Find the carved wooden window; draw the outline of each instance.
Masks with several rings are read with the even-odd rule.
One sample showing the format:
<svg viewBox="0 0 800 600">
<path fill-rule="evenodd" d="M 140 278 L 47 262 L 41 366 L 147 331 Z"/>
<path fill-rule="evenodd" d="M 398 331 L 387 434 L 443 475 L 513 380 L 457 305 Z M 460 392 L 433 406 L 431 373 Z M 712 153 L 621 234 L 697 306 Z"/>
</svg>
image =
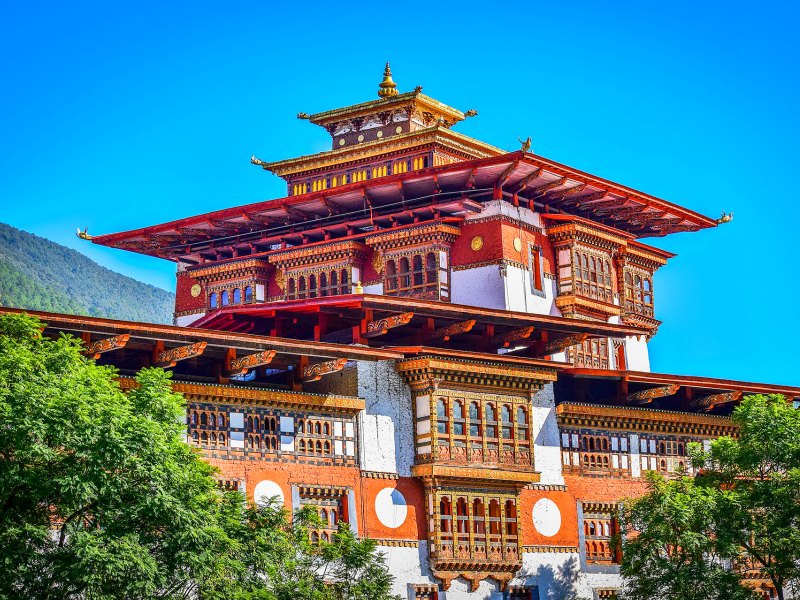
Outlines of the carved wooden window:
<svg viewBox="0 0 800 600">
<path fill-rule="evenodd" d="M 438 600 L 439 596 L 438 591 L 438 586 L 425 584 L 426 585 L 417 585 L 413 586 L 414 600 Z"/>
<path fill-rule="evenodd" d="M 298 195 L 303 194 L 307 192 L 307 184 L 305 183 L 301 183 L 299 184 L 294 184 L 292 187 L 292 195 Z"/>
<path fill-rule="evenodd" d="M 630 476 L 630 459 L 627 435 L 614 432 L 589 432 L 570 430 L 561 430 L 562 463 L 564 473 L 572 473 L 614 475 L 624 477 Z"/>
<path fill-rule="evenodd" d="M 469 463 L 496 463 L 532 467 L 530 433 L 530 410 L 518 402 L 497 402 L 465 391 L 459 397 L 437 397 L 435 401 L 436 422 L 431 424 L 435 432 L 436 441 L 431 458 L 435 460 Z"/>
<path fill-rule="evenodd" d="M 519 555 L 517 514 L 518 510 L 516 497 L 507 495 L 494 496 L 490 493 L 440 490 L 432 493 L 432 500 L 438 508 L 438 518 L 431 521 L 435 546 L 435 557 L 436 561 L 453 559 L 470 560 L 478 559 L 484 561 L 517 559 Z"/>
<path fill-rule="evenodd" d="M 542 267 L 541 250 L 539 247 L 529 243 L 528 245 L 529 259 L 529 268 L 531 272 L 531 279 L 532 291 L 541 293 L 543 290 L 543 276 Z"/>
<path fill-rule="evenodd" d="M 619 528 L 616 513 L 616 507 L 604 504 L 600 505 L 584 502 L 583 507 L 583 524 L 584 546 L 587 562 L 594 563 L 607 563 L 618 562 L 620 556 L 616 545 L 612 541 Z"/>
<path fill-rule="evenodd" d="M 423 169 L 429 166 L 428 156 L 423 157 L 418 157 L 413 159 L 413 170 L 418 170 Z"/>
<path fill-rule="evenodd" d="M 573 287 L 574 293 L 609 303 L 613 303 L 613 272 L 610 258 L 575 249 L 573 263 L 573 274 L 574 280 Z"/>
<path fill-rule="evenodd" d="M 218 308 L 218 296 L 217 292 L 212 292 L 209 296 L 209 306 L 213 309 Z"/>
<path fill-rule="evenodd" d="M 538 594 L 534 595 L 534 593 L 537 589 L 536 587 L 522 586 L 509 586 L 508 591 L 508 600 L 539 600 Z"/>
<path fill-rule="evenodd" d="M 625 311 L 643 315 L 649 317 L 653 317 L 653 300 L 652 281 L 650 275 L 643 273 L 626 269 L 624 274 L 625 290 Z"/>
<path fill-rule="evenodd" d="M 252 286 L 246 286 L 245 288 L 244 295 L 244 299 L 245 303 L 251 303 L 253 300 L 253 290 Z"/>
<path fill-rule="evenodd" d="M 301 299 L 341 295 L 350 293 L 348 269 L 340 269 L 336 268 L 321 272 L 295 275 L 288 276 L 286 295 L 287 299 Z"/>
<path fill-rule="evenodd" d="M 313 192 L 325 190 L 328 186 L 326 177 L 321 179 L 313 180 L 312 183 L 312 190 Z"/>
<path fill-rule="evenodd" d="M 386 261 L 386 294 L 404 296 L 425 293 L 436 293 L 438 289 L 438 269 L 436 253 L 432 252 L 418 253 Z"/>
<path fill-rule="evenodd" d="M 372 168 L 371 178 L 374 178 L 386 176 L 388 173 L 388 168 L 385 164 L 381 166 L 377 166 Z"/>
<path fill-rule="evenodd" d="M 320 526 L 310 531 L 310 538 L 312 542 L 331 542 L 338 531 L 339 523 L 349 521 L 347 513 L 347 490 L 343 488 L 308 486 L 299 486 L 300 506 L 313 506 L 320 519 Z"/>
<path fill-rule="evenodd" d="M 242 299 L 242 296 L 241 289 L 237 288 L 235 288 L 232 295 L 233 297 L 233 304 L 237 304 L 241 303 Z"/>
<path fill-rule="evenodd" d="M 367 170 L 362 170 L 351 173 L 350 177 L 351 183 L 354 183 L 364 181 L 367 179 Z"/>
<path fill-rule="evenodd" d="M 225 306 L 229 305 L 229 293 L 227 290 L 223 290 L 220 295 L 221 299 L 221 306 Z"/>
<path fill-rule="evenodd" d="M 577 367 L 599 369 L 610 369 L 608 338 L 591 338 L 570 349 L 569 356 L 574 366 Z"/>
</svg>

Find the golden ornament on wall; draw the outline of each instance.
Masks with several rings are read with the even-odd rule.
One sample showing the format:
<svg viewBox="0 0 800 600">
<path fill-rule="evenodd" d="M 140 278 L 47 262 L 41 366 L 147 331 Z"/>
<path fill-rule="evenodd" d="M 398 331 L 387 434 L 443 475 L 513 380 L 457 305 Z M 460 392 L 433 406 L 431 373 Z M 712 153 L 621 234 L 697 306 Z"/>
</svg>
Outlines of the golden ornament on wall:
<svg viewBox="0 0 800 600">
<path fill-rule="evenodd" d="M 519 237 L 515 237 L 513 241 L 513 246 L 515 251 L 520 252 L 521 252 L 522 248 L 522 242 L 520 238 Z"/>
<path fill-rule="evenodd" d="M 279 288 L 282 292 L 285 291 L 286 279 L 285 275 L 283 271 L 277 271 L 275 277 L 275 283 Z"/>
<path fill-rule="evenodd" d="M 385 265 L 384 262 L 383 256 L 381 252 L 375 252 L 372 261 L 372 265 L 375 270 L 378 274 L 382 274 Z"/>
<path fill-rule="evenodd" d="M 190 290 L 191 296 L 195 298 L 199 296 L 202 292 L 202 286 L 198 284 L 193 284 Z"/>
<path fill-rule="evenodd" d="M 483 238 L 480 236 L 476 236 L 472 238 L 470 245 L 472 250 L 475 251 L 479 251 L 483 246 Z"/>
</svg>

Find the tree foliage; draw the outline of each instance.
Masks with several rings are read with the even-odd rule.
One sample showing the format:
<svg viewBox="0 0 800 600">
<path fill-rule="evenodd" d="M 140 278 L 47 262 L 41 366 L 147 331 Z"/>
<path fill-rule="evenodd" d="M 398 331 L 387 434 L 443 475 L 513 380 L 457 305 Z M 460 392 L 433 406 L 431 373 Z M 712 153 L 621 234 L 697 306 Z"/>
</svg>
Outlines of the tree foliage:
<svg viewBox="0 0 800 600">
<path fill-rule="evenodd" d="M 0 305 L 35 310 L 106 317 L 135 321 L 165 323 L 171 323 L 175 296 L 170 292 L 138 281 L 102 267 L 81 253 L 43 238 L 0 223 Z"/>
<path fill-rule="evenodd" d="M 183 441 L 183 398 L 171 391 L 169 372 L 147 368 L 137 375 L 138 387 L 125 395 L 114 380 L 116 372 L 81 356 L 81 341 L 65 336 L 52 340 L 41 337 L 41 323 L 24 315 L 0 315 L 0 573 L 0 598 L 97 599 L 126 598 L 243 598 L 278 600 L 293 598 L 320 600 L 351 598 L 387 599 L 392 580 L 371 540 L 358 540 L 345 526 L 330 544 L 312 545 L 308 528 L 318 524 L 307 510 L 293 520 L 275 506 L 252 507 L 236 492 L 222 494 L 215 485 L 214 469 Z"/>
<path fill-rule="evenodd" d="M 733 412 L 732 420 L 738 427 L 738 437 L 722 437 L 712 442 L 707 452 L 698 444 L 691 444 L 692 464 L 700 469 L 698 476 L 669 481 L 654 475 L 649 494 L 626 504 L 623 516 L 623 529 L 628 535 L 623 541 L 623 562 L 621 570 L 626 579 L 629 598 L 745 598 L 747 593 L 740 581 L 758 572 L 769 578 L 782 600 L 785 590 L 796 586 L 800 577 L 800 413 L 781 396 L 746 396 Z"/>
</svg>

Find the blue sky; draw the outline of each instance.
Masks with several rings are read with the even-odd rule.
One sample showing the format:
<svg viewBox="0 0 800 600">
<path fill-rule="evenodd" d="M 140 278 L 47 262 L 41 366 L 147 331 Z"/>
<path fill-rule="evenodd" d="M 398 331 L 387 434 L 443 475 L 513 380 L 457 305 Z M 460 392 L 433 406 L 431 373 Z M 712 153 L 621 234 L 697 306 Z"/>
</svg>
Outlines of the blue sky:
<svg viewBox="0 0 800 600">
<path fill-rule="evenodd" d="M 798 332 L 797 191 L 800 89 L 796 35 L 800 14 L 796 3 L 583 2 L 459 3 L 424 4 L 354 3 L 330 6 L 307 3 L 6 3 L 0 25 L 0 220 L 80 250 L 110 268 L 169 289 L 174 285 L 173 264 L 83 243 L 73 235 L 77 225 L 99 235 L 283 195 L 283 182 L 248 163 L 251 153 L 270 161 L 328 149 L 328 134 L 294 116 L 373 99 L 385 60 L 390 60 L 401 92 L 423 84 L 426 93 L 461 109 L 476 108 L 480 114 L 459 126 L 459 131 L 512 151 L 518 148 L 517 137 L 531 136 L 536 153 L 714 216 L 724 210 L 736 213 L 733 223 L 713 230 L 650 241 L 679 255 L 656 275 L 656 312 L 664 323 L 651 344 L 652 370 L 800 385 L 794 350 Z"/>
</svg>

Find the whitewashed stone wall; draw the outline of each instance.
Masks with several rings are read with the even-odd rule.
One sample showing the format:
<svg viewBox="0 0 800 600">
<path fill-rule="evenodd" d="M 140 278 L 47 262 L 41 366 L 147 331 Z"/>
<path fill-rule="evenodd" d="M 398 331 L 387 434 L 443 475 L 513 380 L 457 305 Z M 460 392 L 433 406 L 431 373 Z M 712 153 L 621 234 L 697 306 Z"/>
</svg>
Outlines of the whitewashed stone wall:
<svg viewBox="0 0 800 600">
<path fill-rule="evenodd" d="M 413 412 L 411 402 L 411 391 L 396 370 L 394 361 L 383 361 L 379 362 L 358 362 L 358 384 L 357 395 L 365 399 L 366 407 L 359 417 L 361 465 L 363 470 L 398 474 L 400 476 L 410 476 L 414 458 Z"/>
<path fill-rule="evenodd" d="M 541 473 L 540 483 L 544 485 L 565 485 L 562 473 L 560 437 L 556 417 L 553 384 L 548 384 L 533 397 L 531 421 L 534 446 L 534 457 L 535 469 Z"/>
</svg>

